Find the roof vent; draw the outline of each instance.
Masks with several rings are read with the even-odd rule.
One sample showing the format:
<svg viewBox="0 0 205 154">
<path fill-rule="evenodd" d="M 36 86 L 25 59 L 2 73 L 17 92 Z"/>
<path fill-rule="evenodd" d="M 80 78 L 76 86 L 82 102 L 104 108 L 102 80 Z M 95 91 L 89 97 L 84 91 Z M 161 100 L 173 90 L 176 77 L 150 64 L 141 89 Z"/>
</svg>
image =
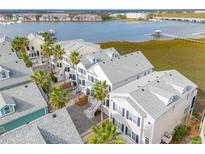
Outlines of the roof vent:
<svg viewBox="0 0 205 154">
<path fill-rule="evenodd" d="M 53 114 L 52 117 L 55 118 L 58 116 L 55 114 Z"/>
<path fill-rule="evenodd" d="M 171 76 L 172 76 L 172 74 L 168 74 Z"/>
<path fill-rule="evenodd" d="M 157 84 L 158 83 L 161 81 L 157 80 Z"/>
<path fill-rule="evenodd" d="M 140 89 L 143 91 L 144 91 L 144 89 Z"/>
<path fill-rule="evenodd" d="M 15 62 L 18 63 L 18 61 Z"/>
<path fill-rule="evenodd" d="M 28 85 L 25 85 L 25 88 L 28 88 Z"/>
</svg>

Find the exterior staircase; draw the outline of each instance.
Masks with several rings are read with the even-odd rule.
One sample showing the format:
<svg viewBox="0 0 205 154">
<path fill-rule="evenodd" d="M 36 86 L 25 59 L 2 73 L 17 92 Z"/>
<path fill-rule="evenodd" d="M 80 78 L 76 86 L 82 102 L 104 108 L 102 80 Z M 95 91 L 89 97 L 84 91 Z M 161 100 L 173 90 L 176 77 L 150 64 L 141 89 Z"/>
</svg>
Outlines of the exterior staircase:
<svg viewBox="0 0 205 154">
<path fill-rule="evenodd" d="M 94 101 L 96 100 L 89 99 L 89 101 L 92 105 L 88 108 L 85 110 L 84 111 L 85 115 L 90 119 L 92 119 L 93 118 L 95 113 L 100 106 L 102 104 L 99 102 Z"/>
</svg>

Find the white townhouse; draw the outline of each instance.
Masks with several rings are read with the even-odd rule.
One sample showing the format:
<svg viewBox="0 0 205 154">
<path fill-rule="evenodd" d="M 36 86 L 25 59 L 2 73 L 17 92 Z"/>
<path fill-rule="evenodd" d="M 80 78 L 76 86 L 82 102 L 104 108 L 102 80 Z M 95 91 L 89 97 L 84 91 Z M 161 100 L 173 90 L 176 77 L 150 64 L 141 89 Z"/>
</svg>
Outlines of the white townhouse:
<svg viewBox="0 0 205 154">
<path fill-rule="evenodd" d="M 109 92 L 134 80 L 140 78 L 149 74 L 153 72 L 153 67 L 152 65 L 141 52 L 137 52 L 121 56 L 119 54 L 115 49 L 111 48 L 110 49 L 102 50 L 88 54 L 82 55 L 80 64 L 77 66 L 77 70 L 79 82 L 80 91 L 84 93 L 89 96 L 90 102 L 94 105 L 85 112 L 88 117 L 91 118 L 93 117 L 95 112 L 100 104 L 99 101 L 97 104 L 93 99 L 93 95 L 92 86 L 99 80 L 103 81 L 105 80 L 109 86 Z M 76 68 L 71 66 L 68 73 L 70 78 L 73 82 L 73 85 L 76 86 Z M 109 102 L 109 98 L 106 98 L 104 105 L 104 112 L 108 115 Z"/>
<path fill-rule="evenodd" d="M 125 136 L 127 139 L 133 143 L 144 144 L 150 144 L 169 143 L 171 140 L 176 126 L 182 122 L 188 114 L 192 112 L 196 98 L 197 92 L 197 85 L 175 70 L 169 70 L 167 71 L 153 72 L 150 74 L 141 78 L 137 79 L 114 90 L 110 94 L 109 117 L 113 122 Z"/>
<path fill-rule="evenodd" d="M 67 79 L 69 79 L 70 71 L 71 69 L 72 71 L 72 72 L 76 70 L 69 61 L 69 57 L 71 53 L 71 52 L 75 51 L 79 53 L 81 55 L 86 54 L 100 50 L 100 45 L 88 42 L 86 42 L 82 39 L 74 39 L 76 40 L 71 40 L 58 42 L 55 44 L 60 44 L 63 49 L 64 49 L 66 53 L 63 55 L 63 59 L 59 61 L 56 60 L 55 57 L 51 57 L 51 60 L 52 66 L 54 69 L 57 75 L 58 81 L 60 81 L 64 79 L 64 72 L 65 70 L 66 78 Z M 79 68 L 80 66 L 82 64 L 79 64 Z"/>
<path fill-rule="evenodd" d="M 26 50 L 26 51 L 29 56 L 30 60 L 34 63 L 35 63 L 37 62 L 42 60 L 40 59 L 44 57 L 42 53 L 42 47 L 44 43 L 44 38 L 41 36 L 37 34 L 30 33 L 27 37 L 28 39 L 28 46 Z"/>
</svg>

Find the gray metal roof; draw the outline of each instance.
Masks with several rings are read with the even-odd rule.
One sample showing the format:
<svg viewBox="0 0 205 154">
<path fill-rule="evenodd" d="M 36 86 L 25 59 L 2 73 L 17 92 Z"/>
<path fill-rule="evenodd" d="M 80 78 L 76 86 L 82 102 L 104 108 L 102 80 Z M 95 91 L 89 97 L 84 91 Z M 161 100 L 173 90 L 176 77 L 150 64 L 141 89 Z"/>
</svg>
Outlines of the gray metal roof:
<svg viewBox="0 0 205 154">
<path fill-rule="evenodd" d="M 5 69 L 9 71 L 10 71 L 10 78 L 5 80 L 1 80 L 0 83 L 0 90 L 1 90 L 12 87 L 21 83 L 25 83 L 29 81 L 30 80 L 29 77 L 33 72 L 31 68 L 27 68 L 23 61 L 24 60 L 19 60 L 16 54 L 17 53 L 15 53 L 11 51 L 11 47 L 10 42 L 6 42 L 0 43 L 0 66 L 1 66 Z"/>
<path fill-rule="evenodd" d="M 110 81 L 113 85 L 124 82 L 127 83 L 132 77 L 136 77 L 139 74 L 147 70 L 152 69 L 153 69 L 153 66 L 141 52 L 135 52 L 126 55 L 120 56 L 111 60 L 105 60 L 102 62 L 97 63 L 101 68 Z"/>
<path fill-rule="evenodd" d="M 82 54 L 81 57 L 81 63 L 83 64 L 86 69 L 88 69 L 96 63 L 92 63 L 89 59 L 89 57 L 92 57 L 96 59 L 96 62 L 109 61 L 111 59 L 108 54 L 111 52 L 112 52 L 119 56 L 119 53 L 113 48 L 110 48 L 106 49 L 100 49 L 94 52 L 93 52 L 86 54 Z"/>
<path fill-rule="evenodd" d="M 169 109 L 172 105 L 178 102 L 176 101 L 182 94 L 179 89 L 177 89 L 170 85 L 170 81 L 172 84 L 174 80 L 175 83 L 179 83 L 184 86 L 188 86 L 192 88 L 197 88 L 197 85 L 175 70 L 171 70 L 169 71 L 153 72 L 153 73 L 129 83 L 129 84 L 123 86 L 119 88 L 114 90 L 113 93 L 125 93 L 129 94 L 131 99 L 135 101 L 141 108 L 153 118 L 155 119 L 157 118 Z M 162 98 L 170 98 L 170 96 L 173 96 L 176 100 L 172 102 L 174 103 L 166 104 Z"/>
<path fill-rule="evenodd" d="M 11 131 L 0 136 L 0 143 L 3 144 L 55 144 L 79 144 L 83 143 L 78 132 L 75 126 L 66 109 L 62 109 L 58 110 L 55 112 L 47 115 L 37 120 Z"/>
<path fill-rule="evenodd" d="M 96 51 L 100 49 L 100 45 L 89 42 L 86 42 L 82 39 L 76 39 L 74 40 L 70 40 L 57 42 L 56 44 L 61 44 L 62 48 L 64 48 L 66 52 L 66 55 L 69 55 L 71 52 L 76 51 L 80 54 L 84 54 L 89 53 Z"/>
</svg>

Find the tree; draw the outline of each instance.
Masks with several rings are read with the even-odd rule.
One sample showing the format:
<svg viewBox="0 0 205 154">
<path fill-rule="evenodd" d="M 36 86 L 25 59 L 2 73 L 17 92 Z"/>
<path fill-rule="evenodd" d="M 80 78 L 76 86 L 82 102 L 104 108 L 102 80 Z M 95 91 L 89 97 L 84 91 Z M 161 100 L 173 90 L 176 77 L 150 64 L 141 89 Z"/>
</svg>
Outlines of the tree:
<svg viewBox="0 0 205 154">
<path fill-rule="evenodd" d="M 183 124 L 181 124 L 177 126 L 175 130 L 175 132 L 173 138 L 174 140 L 178 141 L 182 140 L 182 139 L 188 132 L 187 126 Z"/>
<path fill-rule="evenodd" d="M 55 109 L 59 109 L 65 107 L 65 105 L 69 100 L 68 95 L 67 97 L 67 92 L 64 90 L 59 86 L 57 86 L 57 88 L 56 86 L 50 94 L 50 97 L 49 102 Z"/>
<path fill-rule="evenodd" d="M 107 96 L 108 98 L 108 86 L 106 82 L 107 81 L 98 81 L 93 85 L 92 89 L 94 94 L 94 98 L 98 101 L 101 101 L 101 108 L 100 106 L 101 110 L 101 122 L 103 122 L 103 101 L 104 101 Z"/>
<path fill-rule="evenodd" d="M 23 59 L 25 64 L 26 64 L 27 67 L 32 67 L 32 62 L 30 60 L 28 55 L 24 52 L 19 55 L 19 59 Z"/>
<path fill-rule="evenodd" d="M 44 38 L 44 42 L 51 44 L 53 44 L 53 40 L 49 34 L 48 32 L 44 32 L 43 34 L 42 32 L 42 37 Z"/>
<path fill-rule="evenodd" d="M 17 36 L 13 38 L 11 44 L 13 52 L 14 51 L 19 52 L 20 51 L 21 52 L 25 52 L 26 50 L 27 45 L 28 47 L 28 39 L 25 37 L 19 37 Z"/>
<path fill-rule="evenodd" d="M 44 70 L 40 69 L 39 69 L 35 71 L 33 75 L 30 76 L 31 80 L 38 85 L 42 87 L 42 88 L 47 94 L 49 91 L 49 87 L 51 79 L 49 75 Z"/>
<path fill-rule="evenodd" d="M 114 125 L 108 120 L 104 122 L 101 125 L 95 126 L 92 128 L 92 130 L 94 134 L 89 137 L 87 141 L 90 144 L 121 144 L 125 142 L 123 140 L 119 138 L 119 135 L 122 133 L 117 132 L 117 127 Z"/>
<path fill-rule="evenodd" d="M 47 59 L 47 62 L 50 66 L 50 72 L 53 73 L 53 72 L 50 60 L 52 55 L 53 55 L 53 48 L 51 44 L 47 42 L 45 42 L 42 47 L 42 51 L 44 55 Z"/>
<path fill-rule="evenodd" d="M 61 48 L 61 46 L 62 45 L 58 44 L 56 45 L 55 46 L 53 52 L 53 54 L 55 58 L 57 61 L 58 63 L 61 59 L 62 60 L 63 55 L 65 54 L 65 50 Z M 65 68 L 64 70 L 64 84 L 65 82 Z"/>
<path fill-rule="evenodd" d="M 76 70 L 76 77 L 77 91 L 77 98 L 79 98 L 78 94 L 79 90 L 78 77 L 77 70 L 77 66 L 80 62 L 80 60 L 79 53 L 75 51 L 73 51 L 70 55 L 69 60 L 70 58 L 70 62 L 73 63 L 71 64 L 75 66 Z"/>
</svg>

